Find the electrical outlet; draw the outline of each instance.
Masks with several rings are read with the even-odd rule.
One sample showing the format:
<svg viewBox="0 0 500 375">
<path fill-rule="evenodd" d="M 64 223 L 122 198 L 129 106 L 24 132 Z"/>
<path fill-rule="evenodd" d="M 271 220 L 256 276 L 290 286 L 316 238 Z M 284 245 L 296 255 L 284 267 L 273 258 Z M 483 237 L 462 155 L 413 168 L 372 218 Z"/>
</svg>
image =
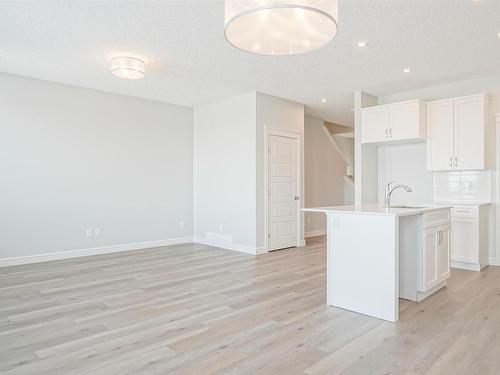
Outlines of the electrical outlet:
<svg viewBox="0 0 500 375">
<path fill-rule="evenodd" d="M 101 228 L 95 228 L 94 231 L 94 236 L 96 237 L 100 237 L 101 235 Z"/>
<path fill-rule="evenodd" d="M 218 228 L 219 230 L 219 232 L 223 232 L 224 231 L 224 227 L 223 224 L 219 224 Z"/>
<path fill-rule="evenodd" d="M 92 229 L 86 229 L 86 237 L 92 237 Z"/>
<path fill-rule="evenodd" d="M 184 228 L 184 223 L 185 222 L 181 221 L 179 223 L 179 228 Z"/>
</svg>

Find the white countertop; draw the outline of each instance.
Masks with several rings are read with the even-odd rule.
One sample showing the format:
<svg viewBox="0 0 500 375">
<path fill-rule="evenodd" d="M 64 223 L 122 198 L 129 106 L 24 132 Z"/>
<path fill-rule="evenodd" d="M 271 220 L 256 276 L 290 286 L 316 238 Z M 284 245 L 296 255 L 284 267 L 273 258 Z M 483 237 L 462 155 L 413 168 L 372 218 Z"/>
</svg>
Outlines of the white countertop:
<svg viewBox="0 0 500 375">
<path fill-rule="evenodd" d="M 480 206 L 489 205 L 493 204 L 491 202 L 483 201 L 456 201 L 437 201 L 439 202 L 430 203 L 430 205 L 435 204 L 441 205 L 460 206 Z"/>
<path fill-rule="evenodd" d="M 434 204 L 422 205 L 415 205 L 410 208 L 400 208 L 392 207 L 387 209 L 383 206 L 375 204 L 367 204 L 365 205 L 357 206 L 353 205 L 320 207 L 308 208 L 303 208 L 302 211 L 311 212 L 336 213 L 368 214 L 379 215 L 402 216 L 416 215 L 441 209 L 449 209 L 453 207 L 449 205 L 438 205 Z"/>
</svg>

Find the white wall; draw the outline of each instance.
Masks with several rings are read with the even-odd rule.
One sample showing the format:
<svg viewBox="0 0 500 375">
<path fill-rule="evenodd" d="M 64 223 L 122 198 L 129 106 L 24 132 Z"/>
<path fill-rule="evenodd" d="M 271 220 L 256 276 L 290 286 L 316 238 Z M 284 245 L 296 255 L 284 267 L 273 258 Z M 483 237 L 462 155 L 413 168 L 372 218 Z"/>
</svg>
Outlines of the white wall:
<svg viewBox="0 0 500 375">
<path fill-rule="evenodd" d="M 256 93 L 257 123 L 256 134 L 257 138 L 256 149 L 256 163 L 257 189 L 256 193 L 257 215 L 257 247 L 260 249 L 265 246 L 266 232 L 266 220 L 265 197 L 266 193 L 265 184 L 265 127 L 269 128 L 287 131 L 299 134 L 303 149 L 304 121 L 304 105 L 284 99 L 260 93 Z M 303 172 L 303 153 L 302 151 L 301 169 Z M 303 193 L 300 199 L 303 206 Z M 304 190 L 302 185 L 302 191 Z"/>
<path fill-rule="evenodd" d="M 305 207 L 312 207 L 339 205 L 344 204 L 344 176 L 346 172 L 346 164 L 328 137 L 323 128 L 324 124 L 324 120 L 311 116 L 305 116 L 304 136 L 305 172 Z M 305 214 L 305 232 L 306 236 L 324 234 L 326 229 L 326 215 L 322 213 L 308 213 Z"/>
<path fill-rule="evenodd" d="M 256 248 L 256 93 L 255 92 L 195 108 L 194 114 L 194 235 L 196 240 L 214 245 L 251 252 Z"/>
<path fill-rule="evenodd" d="M 412 188 L 413 191 L 409 193 L 401 189 L 394 191 L 391 198 L 391 204 L 413 204 L 433 201 L 433 173 L 426 170 L 426 142 L 406 144 L 383 146 L 378 146 L 378 202 L 384 205 L 385 197 L 385 187 L 387 183 L 393 181 L 407 185 Z"/>
<path fill-rule="evenodd" d="M 192 110 L 188 108 L 15 76 L 0 74 L 0 258 L 19 257 L 140 242 L 192 237 Z M 86 228 L 101 228 L 101 237 L 86 237 Z M 184 228 L 179 228 L 179 221 L 184 221 Z"/>
<path fill-rule="evenodd" d="M 362 131 L 361 122 L 361 109 L 365 107 L 372 106 L 377 104 L 377 97 L 361 91 L 356 91 L 353 96 L 354 106 L 354 124 L 355 140 L 354 144 L 355 152 L 355 192 L 354 201 L 356 205 L 371 203 L 376 203 L 377 199 L 377 191 L 378 181 L 377 164 L 378 154 L 376 146 L 361 144 L 361 135 Z"/>
</svg>

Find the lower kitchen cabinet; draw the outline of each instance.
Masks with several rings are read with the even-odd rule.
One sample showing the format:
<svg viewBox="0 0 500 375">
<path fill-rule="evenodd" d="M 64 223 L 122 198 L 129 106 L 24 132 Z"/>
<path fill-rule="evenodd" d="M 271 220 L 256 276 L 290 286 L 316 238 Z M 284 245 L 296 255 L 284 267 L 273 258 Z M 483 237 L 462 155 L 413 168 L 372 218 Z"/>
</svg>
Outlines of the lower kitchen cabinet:
<svg viewBox="0 0 500 375">
<path fill-rule="evenodd" d="M 422 261 L 423 269 L 423 273 L 421 291 L 425 293 L 445 280 L 450 276 L 450 229 L 449 225 L 440 226 L 429 228 L 424 230 L 423 241 L 423 257 Z"/>
<path fill-rule="evenodd" d="M 432 211 L 416 216 L 400 218 L 399 225 L 399 278 L 399 297 L 406 299 L 419 302 L 446 286 L 447 280 L 450 276 L 450 248 L 451 242 L 450 219 L 450 209 L 446 208 Z"/>
<path fill-rule="evenodd" d="M 452 210 L 451 221 L 451 230 L 452 234 L 451 241 L 451 267 L 469 270 L 479 271 L 488 264 L 488 255 L 489 251 L 488 240 L 488 227 L 489 205 L 484 205 L 480 206 L 469 205 L 465 206 L 454 206 Z"/>
</svg>

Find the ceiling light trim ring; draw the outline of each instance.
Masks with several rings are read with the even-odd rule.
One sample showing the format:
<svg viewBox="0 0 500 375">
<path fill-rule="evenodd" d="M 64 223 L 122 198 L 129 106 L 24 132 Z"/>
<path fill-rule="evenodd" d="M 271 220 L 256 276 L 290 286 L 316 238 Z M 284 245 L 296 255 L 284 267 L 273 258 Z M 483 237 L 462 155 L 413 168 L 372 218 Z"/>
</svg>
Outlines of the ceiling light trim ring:
<svg viewBox="0 0 500 375">
<path fill-rule="evenodd" d="M 231 42 L 227 35 L 227 31 L 230 24 L 234 21 L 244 16 L 264 10 L 283 9 L 300 9 L 314 12 L 322 15 L 326 17 L 334 23 L 336 30 L 335 34 L 332 39 L 332 41 L 336 37 L 338 30 L 338 24 L 336 19 L 331 15 L 327 12 L 320 9 L 305 5 L 295 4 L 290 4 L 287 3 L 283 4 L 278 4 L 270 6 L 264 6 L 253 8 L 247 10 L 237 14 L 227 21 L 224 29 L 224 35 L 227 42 L 239 50 L 252 54 L 257 54 L 265 56 L 280 57 L 286 56 L 299 55 L 311 52 L 312 51 L 306 51 L 299 53 L 295 53 L 291 55 L 280 55 L 260 54 L 256 52 L 252 52 L 239 47 Z M 323 46 L 317 49 L 321 49 Z"/>
<path fill-rule="evenodd" d="M 145 73 L 141 70 L 133 68 L 127 67 L 116 67 L 111 69 L 111 72 L 113 72 L 117 70 L 129 70 L 141 73 L 144 77 L 145 75 Z"/>
</svg>

